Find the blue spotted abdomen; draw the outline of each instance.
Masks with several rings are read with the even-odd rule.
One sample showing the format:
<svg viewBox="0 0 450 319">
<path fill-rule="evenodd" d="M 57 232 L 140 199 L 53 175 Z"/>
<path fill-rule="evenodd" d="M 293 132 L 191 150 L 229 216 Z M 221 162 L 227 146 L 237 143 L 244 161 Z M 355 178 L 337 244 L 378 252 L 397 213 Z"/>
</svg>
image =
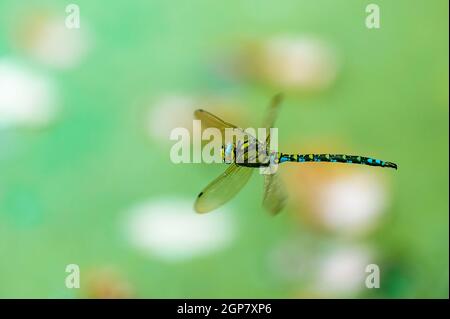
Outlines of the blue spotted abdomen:
<svg viewBox="0 0 450 319">
<path fill-rule="evenodd" d="M 389 167 L 397 169 L 397 165 L 394 163 L 373 158 L 360 156 L 340 154 L 289 154 L 279 153 L 278 161 L 279 163 L 288 162 L 331 162 L 355 164 L 360 164 L 365 165 L 385 167 Z"/>
</svg>

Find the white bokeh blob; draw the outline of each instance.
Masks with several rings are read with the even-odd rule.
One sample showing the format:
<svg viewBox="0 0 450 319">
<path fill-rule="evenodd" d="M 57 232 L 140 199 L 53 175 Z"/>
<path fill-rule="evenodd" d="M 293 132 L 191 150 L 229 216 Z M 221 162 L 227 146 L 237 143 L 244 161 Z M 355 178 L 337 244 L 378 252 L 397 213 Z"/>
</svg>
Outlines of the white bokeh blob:
<svg viewBox="0 0 450 319">
<path fill-rule="evenodd" d="M 175 198 L 170 199 L 151 200 L 139 204 L 129 209 L 126 214 L 125 226 L 127 239 L 133 247 L 147 255 L 169 261 L 177 261 L 189 259 L 218 251 L 230 245 L 235 236 L 235 223 L 228 211 L 218 211 L 202 215 L 195 213 L 193 209 L 193 202 Z"/>
</svg>

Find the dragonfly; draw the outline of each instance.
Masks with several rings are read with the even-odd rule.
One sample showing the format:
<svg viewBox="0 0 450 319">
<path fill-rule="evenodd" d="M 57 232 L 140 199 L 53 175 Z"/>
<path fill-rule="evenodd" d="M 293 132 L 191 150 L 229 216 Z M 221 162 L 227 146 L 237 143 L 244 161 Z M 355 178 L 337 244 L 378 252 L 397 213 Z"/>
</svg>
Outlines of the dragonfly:
<svg viewBox="0 0 450 319">
<path fill-rule="evenodd" d="M 226 170 L 203 189 L 198 195 L 194 205 L 195 212 L 205 213 L 215 210 L 230 200 L 246 185 L 255 169 L 277 166 L 282 163 L 291 162 L 301 163 L 314 162 L 357 164 L 397 169 L 396 163 L 358 155 L 334 154 L 288 154 L 281 152 L 270 151 L 270 132 L 264 142 L 245 132 L 240 128 L 219 118 L 215 115 L 202 109 L 194 111 L 194 116 L 202 122 L 202 126 L 218 128 L 224 135 L 226 129 L 234 129 L 242 132 L 245 138 L 237 141 L 224 141 L 221 150 L 221 161 L 229 165 Z M 287 203 L 287 193 L 277 171 L 274 173 L 264 174 L 264 184 L 263 207 L 273 215 L 279 213 Z M 282 94 L 277 94 L 272 98 L 262 127 L 269 131 L 273 127 L 283 98 Z M 257 152 L 250 152 L 256 148 Z"/>
</svg>

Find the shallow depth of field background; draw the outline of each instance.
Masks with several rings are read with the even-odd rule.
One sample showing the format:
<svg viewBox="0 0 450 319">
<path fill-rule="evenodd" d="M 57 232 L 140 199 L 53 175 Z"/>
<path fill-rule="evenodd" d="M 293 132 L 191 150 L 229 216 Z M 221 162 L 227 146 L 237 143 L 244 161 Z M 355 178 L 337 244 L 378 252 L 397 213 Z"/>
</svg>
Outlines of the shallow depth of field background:
<svg viewBox="0 0 450 319">
<path fill-rule="evenodd" d="M 81 11 L 81 29 L 71 30 L 64 28 L 65 3 L 60 1 L 24 1 L 0 0 L 0 297 L 86 298 L 127 297 L 149 298 L 250 297 L 260 298 L 375 297 L 397 298 L 448 297 L 448 1 L 375 1 L 381 8 L 381 29 L 367 29 L 365 23 L 367 1 L 207 1 L 76 1 Z M 281 90 L 286 96 L 278 121 L 280 150 L 287 152 L 338 152 L 371 156 L 398 163 L 399 170 L 346 165 L 314 164 L 287 164 L 280 170 L 291 195 L 287 208 L 273 219 L 261 209 L 262 179 L 257 173 L 233 201 L 210 215 L 196 215 L 191 207 L 200 190 L 225 169 L 224 165 L 188 164 L 174 165 L 169 159 L 171 127 L 192 126 L 192 111 L 204 107 L 241 126 L 258 126 L 271 96 Z M 66 264 L 79 264 L 81 271 L 81 289 L 65 288 Z M 378 264 L 381 274 L 380 289 L 366 289 L 367 264 Z"/>
</svg>

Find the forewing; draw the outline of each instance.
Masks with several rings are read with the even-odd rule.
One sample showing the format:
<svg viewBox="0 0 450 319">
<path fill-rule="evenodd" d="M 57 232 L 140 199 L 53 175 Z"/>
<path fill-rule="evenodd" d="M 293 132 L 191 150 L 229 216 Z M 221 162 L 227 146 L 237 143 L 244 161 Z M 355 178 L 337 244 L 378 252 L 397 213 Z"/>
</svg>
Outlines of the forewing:
<svg viewBox="0 0 450 319">
<path fill-rule="evenodd" d="M 215 115 L 209 112 L 202 109 L 199 109 L 194 112 L 194 116 L 199 120 L 201 120 L 203 128 L 204 127 L 213 127 L 217 128 L 222 131 L 222 135 L 224 133 L 225 128 L 236 128 L 236 126 L 227 122 L 226 122 Z"/>
<path fill-rule="evenodd" d="M 227 170 L 209 184 L 198 196 L 194 206 L 197 213 L 207 213 L 221 206 L 235 196 L 248 181 L 254 169 L 246 167 L 238 166 L 235 164 L 230 164 Z"/>
<path fill-rule="evenodd" d="M 268 147 L 269 146 L 270 138 L 270 128 L 274 127 L 275 120 L 276 120 L 281 103 L 283 99 L 283 95 L 280 93 L 274 96 L 271 101 L 265 118 L 263 123 L 263 127 L 266 128 L 267 135 L 266 139 L 266 143 Z"/>
<path fill-rule="evenodd" d="M 280 212 L 284 207 L 286 203 L 287 199 L 287 195 L 284 184 L 277 173 L 272 174 L 268 174 L 264 175 L 264 190 L 263 205 L 270 213 L 274 215 Z"/>
<path fill-rule="evenodd" d="M 199 109 L 194 112 L 194 116 L 199 120 L 201 120 L 202 128 L 214 127 L 220 130 L 222 135 L 222 142 L 234 142 L 237 144 L 239 140 L 243 143 L 248 140 L 251 143 L 259 143 L 257 139 L 252 135 L 248 133 L 242 129 L 236 126 L 221 119 L 215 115 L 209 112 L 202 109 Z M 235 130 L 229 133 L 234 133 L 234 136 L 227 136 L 225 132 L 226 128 L 231 128 Z"/>
<path fill-rule="evenodd" d="M 271 101 L 263 123 L 263 127 L 267 129 L 273 127 L 278 114 L 278 111 L 280 107 L 281 103 L 283 99 L 283 95 L 280 93 L 274 96 Z"/>
</svg>

